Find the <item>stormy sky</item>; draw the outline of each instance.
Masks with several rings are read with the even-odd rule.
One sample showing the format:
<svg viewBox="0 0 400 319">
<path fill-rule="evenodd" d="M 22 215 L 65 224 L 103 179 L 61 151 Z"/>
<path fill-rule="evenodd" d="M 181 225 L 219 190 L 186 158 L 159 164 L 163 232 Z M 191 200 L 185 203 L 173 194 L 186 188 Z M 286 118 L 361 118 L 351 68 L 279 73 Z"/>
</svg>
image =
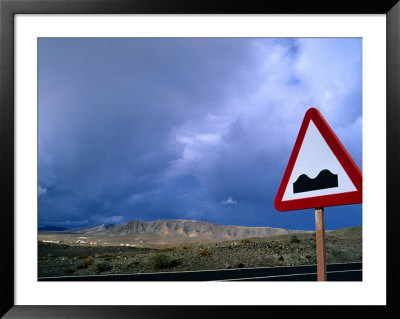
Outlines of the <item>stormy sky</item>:
<svg viewBox="0 0 400 319">
<path fill-rule="evenodd" d="M 39 38 L 38 45 L 38 225 L 43 226 L 83 227 L 106 223 L 119 224 L 133 220 L 152 221 L 160 218 L 204 220 L 224 225 L 263 226 L 313 230 L 315 226 L 313 209 L 284 212 L 275 211 L 273 202 L 305 113 L 310 106 L 318 108 L 357 164 L 362 170 L 362 40 L 358 38 L 278 38 L 95 38 Z M 335 229 L 362 224 L 362 204 L 325 208 L 326 229 Z"/>
</svg>

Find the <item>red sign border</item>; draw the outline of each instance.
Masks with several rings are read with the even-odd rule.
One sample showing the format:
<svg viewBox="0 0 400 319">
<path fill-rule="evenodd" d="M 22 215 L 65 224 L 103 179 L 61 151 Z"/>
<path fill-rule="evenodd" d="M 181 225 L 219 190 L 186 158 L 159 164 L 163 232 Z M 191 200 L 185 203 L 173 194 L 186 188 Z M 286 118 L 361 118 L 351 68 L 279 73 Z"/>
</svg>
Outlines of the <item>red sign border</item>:
<svg viewBox="0 0 400 319">
<path fill-rule="evenodd" d="M 286 169 L 273 204 L 278 211 L 283 211 L 322 207 L 342 205 L 362 203 L 362 173 L 356 164 L 321 114 L 316 108 L 309 108 L 305 115 Z M 283 197 L 300 150 L 309 124 L 311 120 L 315 125 L 334 154 L 356 188 L 356 191 L 334 194 L 311 197 L 299 199 L 282 201 Z"/>
</svg>

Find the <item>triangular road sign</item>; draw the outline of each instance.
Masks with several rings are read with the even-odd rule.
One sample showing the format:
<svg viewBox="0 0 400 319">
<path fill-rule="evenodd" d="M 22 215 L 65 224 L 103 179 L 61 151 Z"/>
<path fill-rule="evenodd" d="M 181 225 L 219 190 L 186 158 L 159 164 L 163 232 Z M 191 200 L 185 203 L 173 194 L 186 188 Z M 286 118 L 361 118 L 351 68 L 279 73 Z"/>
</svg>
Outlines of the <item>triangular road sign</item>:
<svg viewBox="0 0 400 319">
<path fill-rule="evenodd" d="M 279 211 L 283 211 L 331 206 L 362 203 L 362 173 L 330 127 L 316 108 L 310 108 L 306 113 L 286 169 L 274 202 L 275 208 Z"/>
</svg>

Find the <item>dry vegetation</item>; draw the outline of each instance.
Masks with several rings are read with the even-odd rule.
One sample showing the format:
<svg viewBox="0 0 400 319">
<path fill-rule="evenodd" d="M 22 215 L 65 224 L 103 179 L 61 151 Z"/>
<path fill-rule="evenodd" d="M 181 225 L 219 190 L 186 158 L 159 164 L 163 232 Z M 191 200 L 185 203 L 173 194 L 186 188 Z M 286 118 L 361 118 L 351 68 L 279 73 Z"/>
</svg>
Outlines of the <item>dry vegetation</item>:
<svg viewBox="0 0 400 319">
<path fill-rule="evenodd" d="M 39 256 L 38 261 L 39 277 L 104 274 L 132 274 L 165 271 L 180 271 L 266 267 L 303 265 L 316 263 L 315 240 L 315 233 L 298 233 L 262 238 L 246 238 L 239 240 L 214 243 L 183 243 L 157 248 L 113 246 L 76 246 L 39 242 Z M 341 230 L 326 233 L 326 252 L 327 263 L 362 262 L 362 227 L 352 227 Z"/>
</svg>

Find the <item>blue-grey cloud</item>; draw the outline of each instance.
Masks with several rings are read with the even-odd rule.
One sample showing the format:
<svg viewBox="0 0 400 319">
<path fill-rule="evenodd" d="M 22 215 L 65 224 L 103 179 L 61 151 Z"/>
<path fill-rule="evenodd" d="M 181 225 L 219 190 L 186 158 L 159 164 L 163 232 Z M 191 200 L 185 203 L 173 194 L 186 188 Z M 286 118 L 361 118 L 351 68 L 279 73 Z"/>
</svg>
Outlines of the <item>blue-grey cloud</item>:
<svg viewBox="0 0 400 319">
<path fill-rule="evenodd" d="M 226 224 L 259 225 L 293 228 L 313 228 L 313 222 L 300 211 L 290 216 L 274 211 L 273 200 L 305 112 L 311 106 L 319 108 L 359 166 L 362 162 L 361 39 L 166 39 L 44 39 L 39 39 L 39 196 L 39 224 L 74 226 L 124 222 L 132 219 L 151 220 L 159 218 L 190 218 Z M 351 205 L 354 213 L 334 222 L 337 227 L 361 223 L 361 205 Z"/>
</svg>

